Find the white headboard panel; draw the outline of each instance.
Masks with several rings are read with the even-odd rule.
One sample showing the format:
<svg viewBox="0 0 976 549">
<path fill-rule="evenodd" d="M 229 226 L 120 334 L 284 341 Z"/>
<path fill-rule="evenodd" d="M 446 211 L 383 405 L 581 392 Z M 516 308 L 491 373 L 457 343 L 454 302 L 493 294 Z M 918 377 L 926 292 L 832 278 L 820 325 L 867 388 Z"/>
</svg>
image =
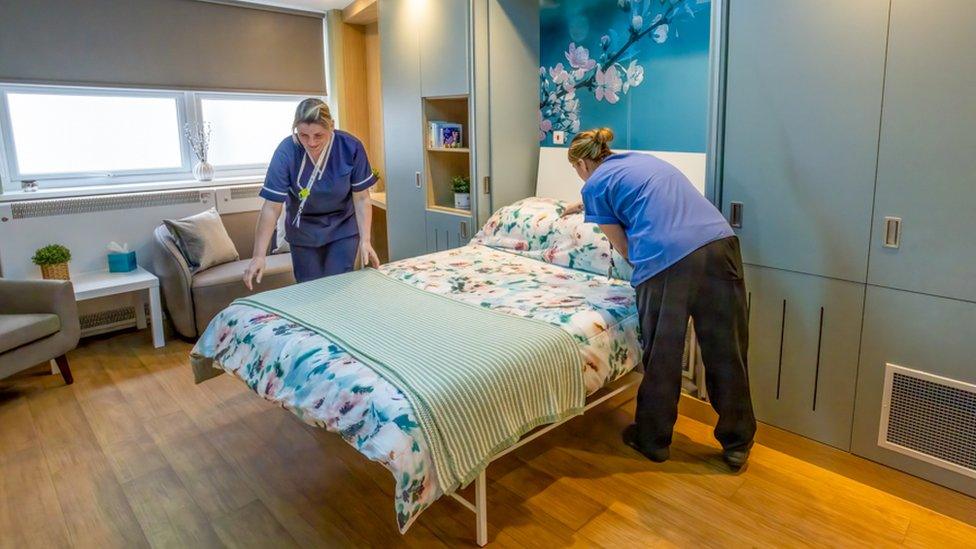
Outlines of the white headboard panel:
<svg viewBox="0 0 976 549">
<path fill-rule="evenodd" d="M 540 151 L 536 192 L 536 196 L 573 201 L 580 201 L 580 190 L 583 184 L 580 179 L 567 160 L 566 149 L 557 147 L 541 147 Z M 699 191 L 704 194 L 705 184 L 706 158 L 704 153 L 665 152 L 649 151 L 629 151 L 654 155 L 670 163 L 683 172 Z"/>
</svg>

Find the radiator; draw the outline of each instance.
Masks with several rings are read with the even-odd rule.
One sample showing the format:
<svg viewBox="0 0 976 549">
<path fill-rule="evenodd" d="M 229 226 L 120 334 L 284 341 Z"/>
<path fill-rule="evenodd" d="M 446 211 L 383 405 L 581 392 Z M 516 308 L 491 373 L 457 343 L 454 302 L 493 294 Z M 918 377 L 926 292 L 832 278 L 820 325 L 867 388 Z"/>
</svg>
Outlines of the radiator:
<svg viewBox="0 0 976 549">
<path fill-rule="evenodd" d="M 893 364 L 886 364 L 878 445 L 885 448 L 976 479 L 976 385 L 898 366 Z"/>
</svg>

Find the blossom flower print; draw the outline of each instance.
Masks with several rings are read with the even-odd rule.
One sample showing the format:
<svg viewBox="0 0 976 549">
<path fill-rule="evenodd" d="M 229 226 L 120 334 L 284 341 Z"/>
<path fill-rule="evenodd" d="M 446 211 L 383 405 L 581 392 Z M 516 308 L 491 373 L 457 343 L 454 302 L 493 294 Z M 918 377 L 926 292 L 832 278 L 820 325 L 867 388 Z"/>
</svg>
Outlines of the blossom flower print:
<svg viewBox="0 0 976 549">
<path fill-rule="evenodd" d="M 576 46 L 575 43 L 570 43 L 569 48 L 565 55 L 570 65 L 574 70 L 573 75 L 576 79 L 580 79 L 588 72 L 596 67 L 596 60 L 589 58 L 589 51 L 583 46 Z"/>
<path fill-rule="evenodd" d="M 618 93 L 622 90 L 622 82 L 616 67 L 611 65 L 605 72 L 597 68 L 595 96 L 598 101 L 606 100 L 609 104 L 615 104 L 619 99 Z"/>
</svg>

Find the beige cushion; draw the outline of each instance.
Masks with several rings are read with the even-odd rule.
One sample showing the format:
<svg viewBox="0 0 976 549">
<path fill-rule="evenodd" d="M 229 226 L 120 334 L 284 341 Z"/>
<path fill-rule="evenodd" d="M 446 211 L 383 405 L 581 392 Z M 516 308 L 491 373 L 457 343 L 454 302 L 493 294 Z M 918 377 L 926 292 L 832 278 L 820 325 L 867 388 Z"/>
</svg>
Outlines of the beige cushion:
<svg viewBox="0 0 976 549">
<path fill-rule="evenodd" d="M 195 323 L 198 333 L 203 331 L 214 316 L 229 305 L 234 299 L 255 293 L 286 286 L 296 283 L 293 274 L 290 254 L 267 255 L 266 265 L 261 284 L 256 285 L 255 292 L 249 292 L 243 283 L 243 273 L 250 260 L 242 260 L 218 266 L 198 273 L 193 276 L 192 289 Z"/>
<path fill-rule="evenodd" d="M 56 333 L 60 330 L 60 321 L 58 316 L 54 314 L 0 314 L 0 353 L 7 351 L 38 340 Z"/>
<path fill-rule="evenodd" d="M 239 254 L 225 228 L 217 211 L 212 208 L 204 212 L 178 220 L 164 220 L 164 224 L 173 236 L 181 252 L 185 258 L 192 272 L 196 272 L 208 269 L 215 266 L 239 260 Z"/>
</svg>

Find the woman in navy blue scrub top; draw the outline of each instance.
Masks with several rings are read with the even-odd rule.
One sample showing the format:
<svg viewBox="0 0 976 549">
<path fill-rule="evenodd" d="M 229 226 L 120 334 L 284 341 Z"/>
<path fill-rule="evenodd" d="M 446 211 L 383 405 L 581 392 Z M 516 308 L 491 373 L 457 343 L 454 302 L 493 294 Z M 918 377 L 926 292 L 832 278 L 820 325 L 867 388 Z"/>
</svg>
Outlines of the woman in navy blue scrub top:
<svg viewBox="0 0 976 549">
<path fill-rule="evenodd" d="M 599 224 L 615 249 L 635 267 L 631 284 L 636 288 L 643 352 L 644 377 L 638 391 L 635 423 L 624 430 L 623 441 L 654 461 L 667 461 L 680 396 L 683 354 L 689 316 L 693 318 L 706 370 L 706 385 L 710 402 L 720 416 L 714 434 L 722 445 L 725 462 L 734 470 L 742 468 L 748 457 L 756 428 L 747 375 L 748 329 L 746 295 L 738 240 L 723 216 L 675 166 L 645 153 L 614 154 L 608 147 L 614 133 L 607 128 L 582 132 L 574 138 L 568 152 L 568 159 L 584 182 L 581 203 L 568 207 L 564 215 L 584 211 L 584 221 Z"/>
<path fill-rule="evenodd" d="M 265 267 L 265 258 L 281 212 L 285 208 L 285 238 L 290 245 L 294 274 L 299 283 L 353 270 L 358 251 L 364 264 L 379 267 L 378 257 L 371 244 L 371 209 L 368 190 L 376 181 L 362 143 L 351 134 L 335 129 L 328 106 L 320 99 L 308 98 L 298 105 L 293 125 L 293 134 L 282 141 L 274 152 L 260 196 L 265 199 L 258 221 L 252 259 L 244 275 L 244 284 L 251 290 L 255 282 L 260 283 Z"/>
</svg>

